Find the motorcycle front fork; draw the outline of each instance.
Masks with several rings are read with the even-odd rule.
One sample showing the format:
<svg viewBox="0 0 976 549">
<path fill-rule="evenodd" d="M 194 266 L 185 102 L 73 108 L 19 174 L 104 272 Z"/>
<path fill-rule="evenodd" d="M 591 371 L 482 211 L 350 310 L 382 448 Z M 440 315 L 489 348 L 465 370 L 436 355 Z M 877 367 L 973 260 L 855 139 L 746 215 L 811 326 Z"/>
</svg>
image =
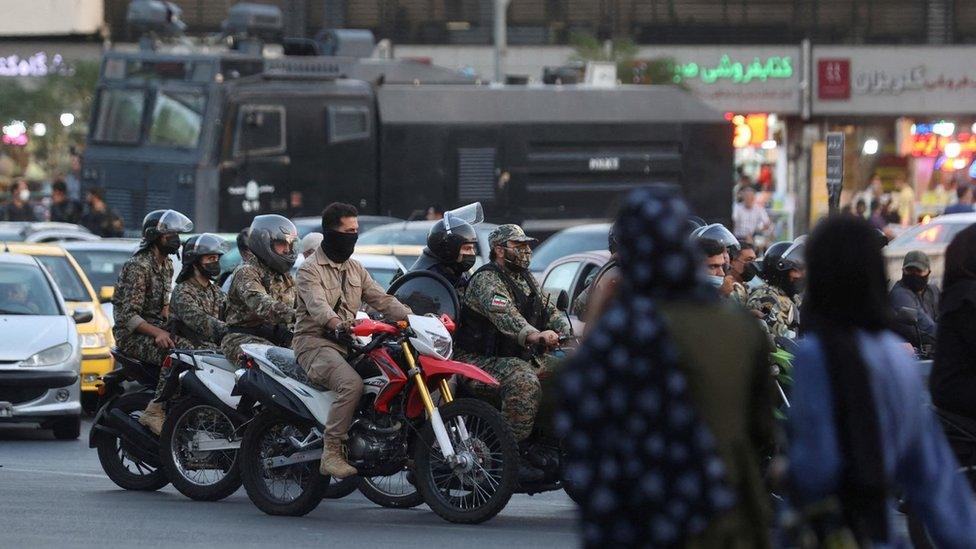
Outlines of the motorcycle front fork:
<svg viewBox="0 0 976 549">
<path fill-rule="evenodd" d="M 440 414 L 439 409 L 434 403 L 422 374 L 415 361 L 412 350 L 405 340 L 401 343 L 409 369 L 408 374 L 413 377 L 421 397 L 425 409 L 431 421 L 434 433 L 442 454 L 446 461 L 452 465 L 457 463 L 458 459 L 446 427 Z M 453 396 L 446 380 L 441 379 L 439 388 L 442 398 L 447 404 L 453 401 Z M 462 443 L 467 441 L 469 437 L 463 418 L 457 417 L 457 423 L 459 438 Z"/>
</svg>

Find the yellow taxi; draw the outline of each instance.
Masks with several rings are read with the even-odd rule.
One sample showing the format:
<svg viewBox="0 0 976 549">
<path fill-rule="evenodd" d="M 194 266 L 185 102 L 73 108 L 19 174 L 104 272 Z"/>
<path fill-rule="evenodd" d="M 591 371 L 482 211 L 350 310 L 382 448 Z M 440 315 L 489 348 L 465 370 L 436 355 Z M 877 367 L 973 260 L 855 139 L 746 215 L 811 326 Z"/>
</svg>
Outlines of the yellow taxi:
<svg viewBox="0 0 976 549">
<path fill-rule="evenodd" d="M 114 367 L 114 361 L 110 351 L 115 342 L 112 334 L 110 321 L 101 308 L 98 296 L 81 268 L 72 256 L 58 245 L 9 242 L 4 244 L 10 252 L 35 256 L 50 273 L 61 291 L 70 314 L 77 310 L 90 310 L 93 316 L 91 321 L 76 325 L 82 349 L 81 383 L 82 403 L 86 410 L 92 411 L 97 400 L 97 392 L 96 383 L 102 375 L 112 371 Z"/>
</svg>

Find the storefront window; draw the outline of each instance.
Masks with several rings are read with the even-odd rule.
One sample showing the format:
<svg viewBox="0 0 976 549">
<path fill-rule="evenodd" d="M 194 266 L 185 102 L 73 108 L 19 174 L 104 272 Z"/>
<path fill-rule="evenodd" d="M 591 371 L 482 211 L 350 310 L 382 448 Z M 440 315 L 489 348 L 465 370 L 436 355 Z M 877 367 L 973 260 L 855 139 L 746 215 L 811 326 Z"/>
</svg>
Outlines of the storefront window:
<svg viewBox="0 0 976 549">
<path fill-rule="evenodd" d="M 205 103 L 204 97 L 197 93 L 181 93 L 165 91 L 161 91 L 158 95 L 153 112 L 149 133 L 149 143 L 156 145 L 176 147 L 195 148 L 198 143 L 201 130 Z"/>
<path fill-rule="evenodd" d="M 145 104 L 145 91 L 136 89 L 103 89 L 99 94 L 97 110 L 98 114 L 93 135 L 95 141 L 111 143 L 124 143 L 131 144 L 139 141 Z"/>
</svg>

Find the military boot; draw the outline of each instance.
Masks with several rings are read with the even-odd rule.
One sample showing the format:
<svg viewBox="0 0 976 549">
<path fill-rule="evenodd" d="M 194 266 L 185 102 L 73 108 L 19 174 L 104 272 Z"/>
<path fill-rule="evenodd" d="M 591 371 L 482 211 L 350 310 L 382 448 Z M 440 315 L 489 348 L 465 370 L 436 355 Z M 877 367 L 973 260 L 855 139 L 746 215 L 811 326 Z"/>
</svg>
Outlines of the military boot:
<svg viewBox="0 0 976 549">
<path fill-rule="evenodd" d="M 161 403 L 152 400 L 148 405 L 139 419 L 139 423 L 147 428 L 156 435 L 159 436 L 165 421 L 165 415 Z"/>
<path fill-rule="evenodd" d="M 343 479 L 357 474 L 357 470 L 347 462 L 342 450 L 342 440 L 332 437 L 325 437 L 323 452 L 320 464 L 320 473 L 325 476 L 331 476 L 337 479 Z"/>
</svg>

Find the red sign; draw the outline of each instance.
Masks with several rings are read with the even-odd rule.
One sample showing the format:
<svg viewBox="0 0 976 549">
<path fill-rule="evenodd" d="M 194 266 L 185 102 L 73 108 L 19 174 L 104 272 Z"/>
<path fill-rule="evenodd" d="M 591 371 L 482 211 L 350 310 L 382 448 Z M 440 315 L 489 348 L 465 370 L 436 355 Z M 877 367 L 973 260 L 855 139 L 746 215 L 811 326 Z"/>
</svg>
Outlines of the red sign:
<svg viewBox="0 0 976 549">
<path fill-rule="evenodd" d="M 850 78 L 850 59 L 820 59 L 818 62 L 818 99 L 823 100 L 846 100 L 850 98 L 851 91 Z"/>
</svg>

